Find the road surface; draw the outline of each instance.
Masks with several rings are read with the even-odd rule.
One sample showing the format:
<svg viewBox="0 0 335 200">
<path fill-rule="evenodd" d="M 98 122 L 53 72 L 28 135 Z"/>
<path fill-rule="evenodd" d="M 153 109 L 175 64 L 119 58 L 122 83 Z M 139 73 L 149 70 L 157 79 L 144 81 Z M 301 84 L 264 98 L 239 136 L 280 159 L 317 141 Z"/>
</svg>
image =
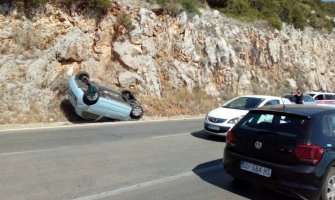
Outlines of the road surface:
<svg viewBox="0 0 335 200">
<path fill-rule="evenodd" d="M 222 159 L 225 142 L 223 138 L 212 138 L 202 131 L 203 125 L 203 118 L 175 120 L 109 123 L 92 123 L 54 127 L 0 130 L 0 193 L 1 199 L 12 200 L 149 200 L 240 200 L 244 199 L 271 200 L 288 199 L 265 189 L 246 184 L 237 184 L 233 182 L 231 177 L 225 173 L 222 167 Z"/>
</svg>

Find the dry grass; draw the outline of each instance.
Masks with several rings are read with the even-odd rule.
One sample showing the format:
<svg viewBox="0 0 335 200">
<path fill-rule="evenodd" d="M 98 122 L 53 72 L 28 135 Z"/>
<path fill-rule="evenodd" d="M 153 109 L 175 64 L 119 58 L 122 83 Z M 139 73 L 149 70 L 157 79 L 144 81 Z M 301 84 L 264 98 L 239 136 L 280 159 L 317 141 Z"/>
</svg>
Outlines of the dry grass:
<svg viewBox="0 0 335 200">
<path fill-rule="evenodd" d="M 206 94 L 203 90 L 199 89 L 194 89 L 191 93 L 186 90 L 179 90 L 171 93 L 167 92 L 163 94 L 161 98 L 155 97 L 146 97 L 140 100 L 144 110 L 145 110 L 145 116 L 156 117 L 154 116 L 161 117 L 169 117 L 173 116 L 186 115 L 190 116 L 195 115 L 201 115 L 205 114 L 210 110 L 218 106 L 221 103 L 215 98 L 210 95 Z"/>
</svg>

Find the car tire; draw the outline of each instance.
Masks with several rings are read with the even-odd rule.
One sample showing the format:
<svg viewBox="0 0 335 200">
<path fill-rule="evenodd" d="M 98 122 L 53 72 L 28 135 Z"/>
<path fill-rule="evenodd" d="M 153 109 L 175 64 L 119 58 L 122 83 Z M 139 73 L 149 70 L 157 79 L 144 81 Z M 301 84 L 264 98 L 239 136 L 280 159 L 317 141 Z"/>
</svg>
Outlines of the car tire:
<svg viewBox="0 0 335 200">
<path fill-rule="evenodd" d="M 86 76 L 88 80 L 90 77 L 88 73 L 84 71 L 81 71 L 77 73 L 75 77 L 76 80 L 80 80 L 82 77 Z"/>
<path fill-rule="evenodd" d="M 130 117 L 133 119 L 138 120 L 142 117 L 144 112 L 142 107 L 139 105 L 134 105 L 136 106 L 132 106 L 132 109 L 130 113 Z"/>
<path fill-rule="evenodd" d="M 133 107 L 136 106 L 140 106 L 140 104 L 137 100 L 133 99 L 129 100 L 128 99 L 128 103 Z"/>
<path fill-rule="evenodd" d="M 135 99 L 133 93 L 128 90 L 122 90 L 121 93 L 124 100 L 127 101 Z"/>
<path fill-rule="evenodd" d="M 325 200 L 334 199 L 335 197 L 335 169 L 333 166 L 328 172 L 326 176 L 323 181 L 321 193 L 321 197 L 320 200 Z M 332 195 L 332 198 L 329 197 Z"/>
<path fill-rule="evenodd" d="M 98 92 L 97 86 L 93 86 L 96 87 L 96 93 L 95 91 L 93 96 L 92 96 L 88 94 L 88 91 L 85 91 L 83 97 L 83 102 L 87 105 L 92 105 L 96 103 L 99 99 L 100 96 Z"/>
</svg>

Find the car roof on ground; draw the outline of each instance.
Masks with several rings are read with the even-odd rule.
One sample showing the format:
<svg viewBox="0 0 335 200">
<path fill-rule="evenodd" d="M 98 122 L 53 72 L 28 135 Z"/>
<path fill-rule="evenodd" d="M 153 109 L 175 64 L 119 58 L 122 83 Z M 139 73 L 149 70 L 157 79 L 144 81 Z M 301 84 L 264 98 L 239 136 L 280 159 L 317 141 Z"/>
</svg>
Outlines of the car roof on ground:
<svg viewBox="0 0 335 200">
<path fill-rule="evenodd" d="M 313 105 L 293 104 L 285 104 L 285 107 L 283 104 L 280 104 L 276 105 L 268 106 L 264 107 L 260 107 L 252 110 L 258 110 L 267 111 L 278 112 L 294 114 L 308 117 L 316 114 L 324 112 L 329 110 L 333 110 L 335 113 L 335 107 L 322 106 L 318 105 Z"/>
</svg>

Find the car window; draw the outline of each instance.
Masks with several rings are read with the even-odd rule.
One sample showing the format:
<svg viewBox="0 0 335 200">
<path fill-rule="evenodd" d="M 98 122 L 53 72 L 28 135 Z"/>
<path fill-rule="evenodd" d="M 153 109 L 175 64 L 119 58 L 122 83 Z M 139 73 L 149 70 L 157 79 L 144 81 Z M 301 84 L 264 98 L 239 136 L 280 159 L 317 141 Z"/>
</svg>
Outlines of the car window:
<svg viewBox="0 0 335 200">
<path fill-rule="evenodd" d="M 283 98 L 289 99 L 290 102 L 295 102 L 295 97 L 292 95 L 284 95 Z"/>
<path fill-rule="evenodd" d="M 249 97 L 241 97 L 239 98 L 238 98 L 229 102 L 228 102 L 221 107 L 235 109 L 249 110 L 258 107 L 264 100 L 263 98 Z"/>
<path fill-rule="evenodd" d="M 313 98 L 307 95 L 304 95 L 303 97 L 303 101 L 306 102 L 312 102 L 315 100 Z"/>
<path fill-rule="evenodd" d="M 268 131 L 264 133 L 273 134 L 279 134 L 294 137 L 300 134 L 304 134 L 308 124 L 308 120 L 302 117 L 297 116 L 284 113 L 271 114 L 269 113 L 256 113 L 250 112 L 243 118 L 242 118 L 236 127 L 238 128 L 249 129 L 245 132 L 257 132 Z"/>
<path fill-rule="evenodd" d="M 270 114 L 263 114 L 265 115 L 261 115 L 257 121 L 257 124 L 259 124 L 263 122 L 265 122 L 272 123 L 273 119 L 274 116 Z"/>
<path fill-rule="evenodd" d="M 334 100 L 335 98 L 335 96 L 332 94 L 325 94 L 325 100 Z"/>
<path fill-rule="evenodd" d="M 273 105 L 280 104 L 280 101 L 278 100 L 270 100 L 264 104 L 264 106 L 269 105 Z"/>
<path fill-rule="evenodd" d="M 316 98 L 313 99 L 318 100 L 323 100 L 324 98 L 323 99 L 323 94 L 320 94 L 314 97 Z"/>
<path fill-rule="evenodd" d="M 305 93 L 308 95 L 312 97 L 312 99 L 315 95 L 315 93 Z"/>
<path fill-rule="evenodd" d="M 323 128 L 322 133 L 327 136 L 335 137 L 335 114 L 329 114 L 331 115 L 327 115 L 323 117 Z"/>
</svg>

